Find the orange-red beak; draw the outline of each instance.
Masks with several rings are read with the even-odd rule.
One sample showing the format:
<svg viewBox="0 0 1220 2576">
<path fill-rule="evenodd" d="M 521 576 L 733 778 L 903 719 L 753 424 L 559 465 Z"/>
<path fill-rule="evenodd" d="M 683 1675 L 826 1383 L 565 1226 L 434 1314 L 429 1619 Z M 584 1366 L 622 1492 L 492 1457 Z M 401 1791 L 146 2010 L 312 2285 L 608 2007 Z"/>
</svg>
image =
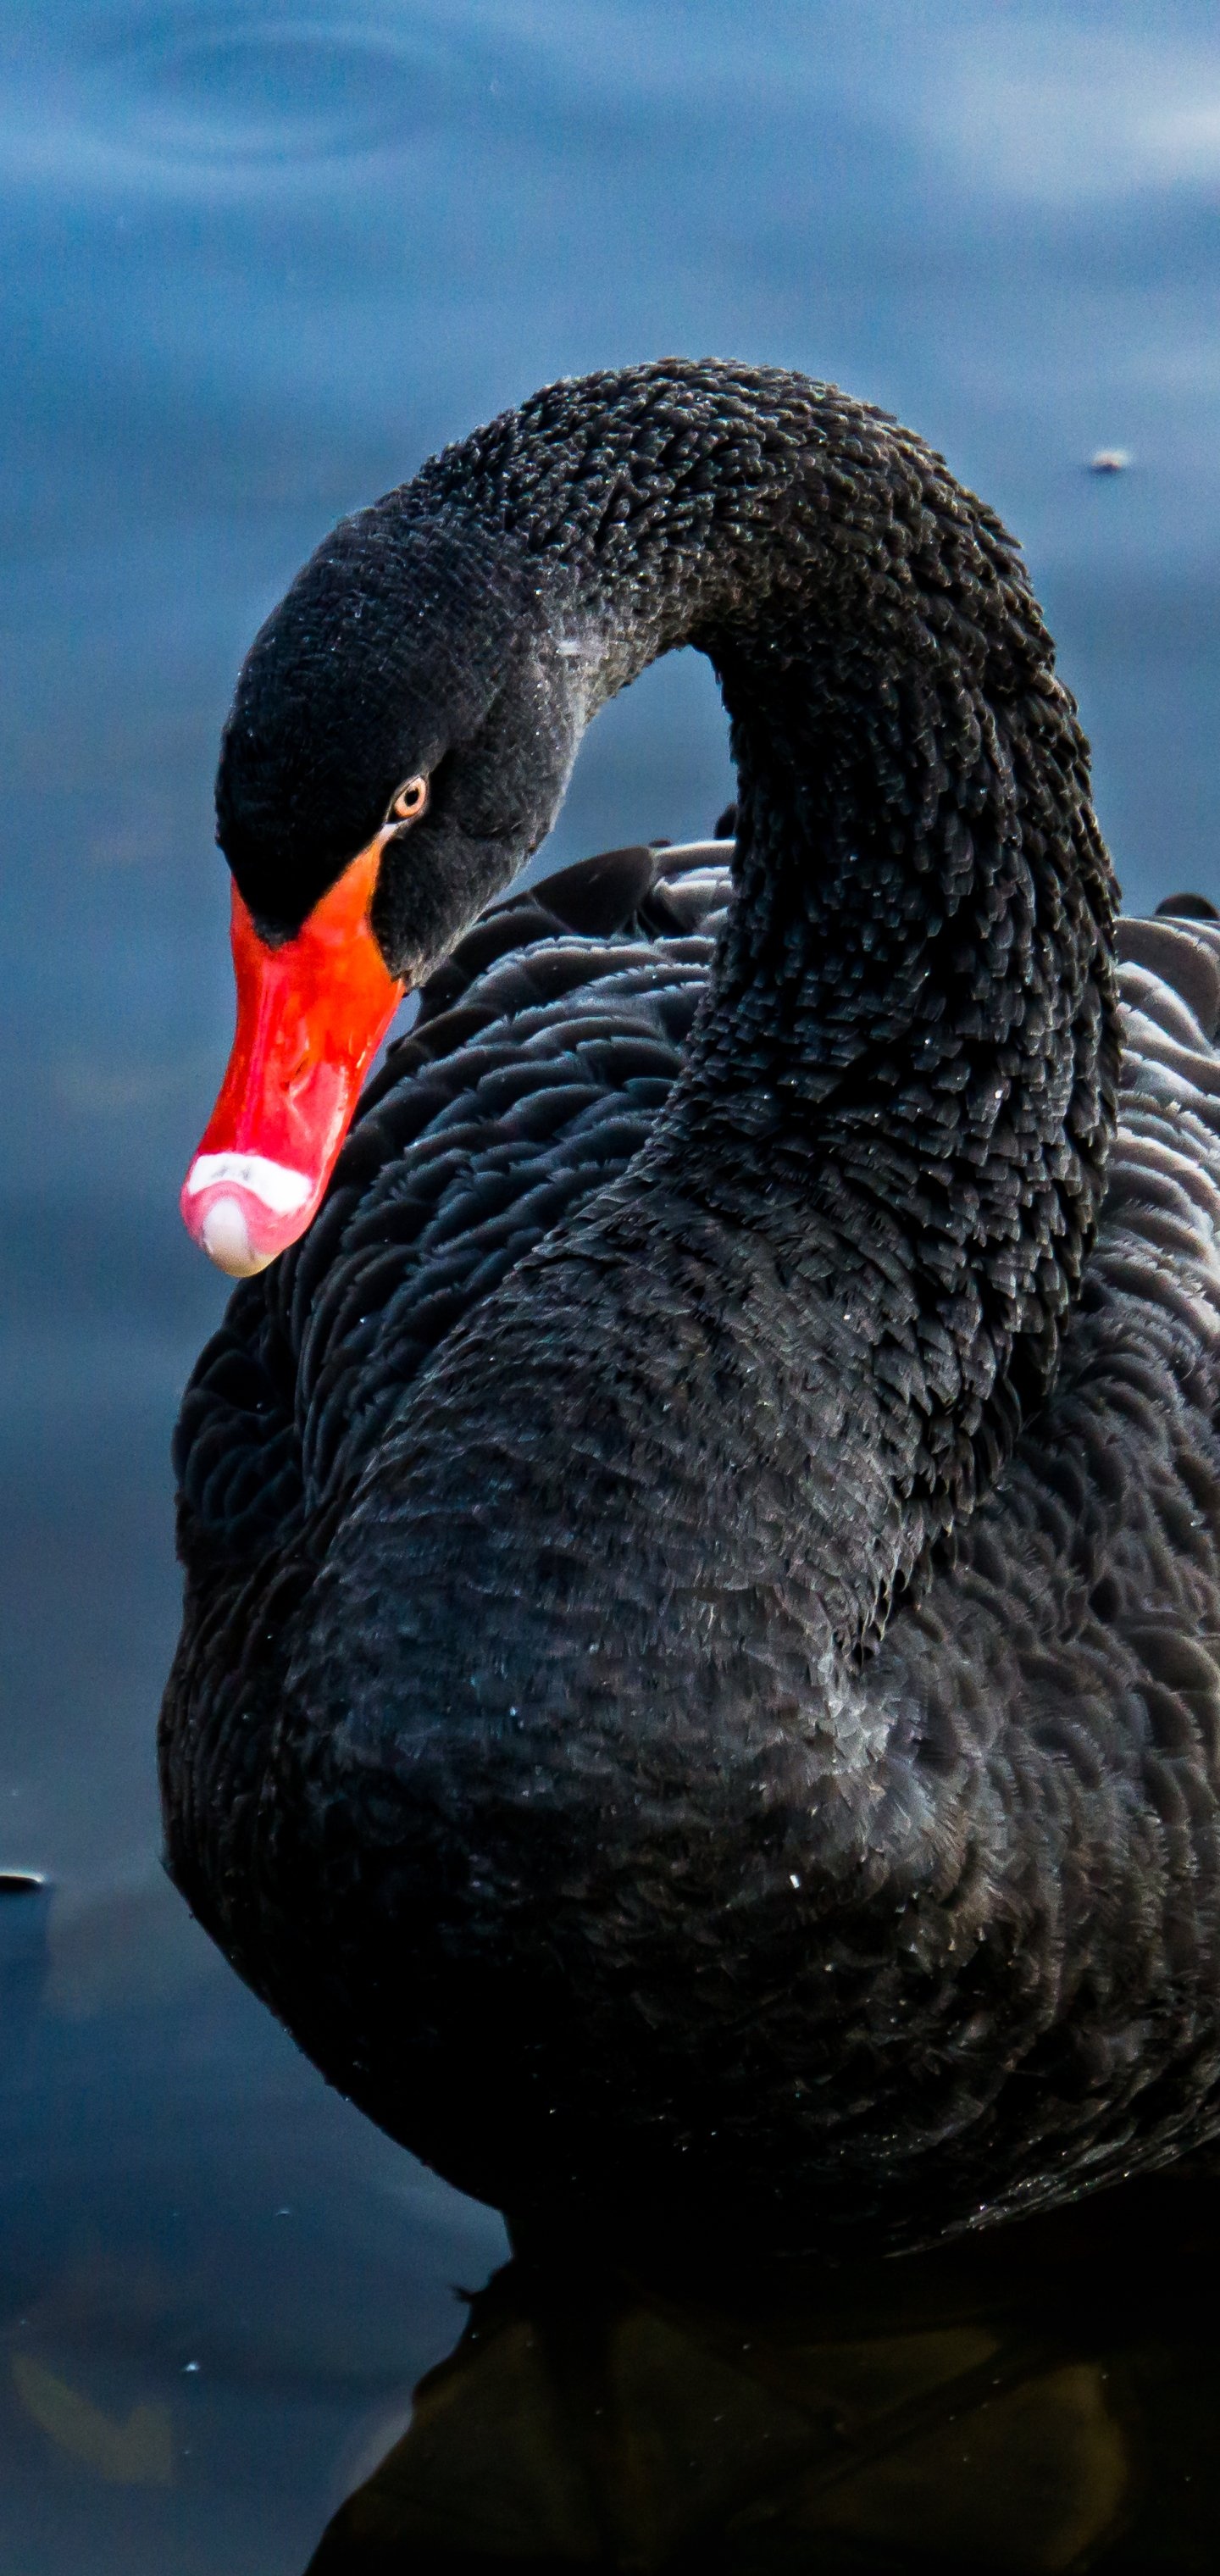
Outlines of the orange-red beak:
<svg viewBox="0 0 1220 2576">
<path fill-rule="evenodd" d="M 222 1270 L 238 1278 L 261 1270 L 305 1230 L 319 1205 L 356 1106 L 365 1073 L 407 987 L 387 970 L 369 920 L 385 833 L 354 859 L 293 938 L 274 950 L 260 939 L 236 884 L 232 896 L 232 945 L 237 993 L 236 1033 L 221 1092 L 182 1189 L 181 1206 L 186 1227 Z"/>
</svg>

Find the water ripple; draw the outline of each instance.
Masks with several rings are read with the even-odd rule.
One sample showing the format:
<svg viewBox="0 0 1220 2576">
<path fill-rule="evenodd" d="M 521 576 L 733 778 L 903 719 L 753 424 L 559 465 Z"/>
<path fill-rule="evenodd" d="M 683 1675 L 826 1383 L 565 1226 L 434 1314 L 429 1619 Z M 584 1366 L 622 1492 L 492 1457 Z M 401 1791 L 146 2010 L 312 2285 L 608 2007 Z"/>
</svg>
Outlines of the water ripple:
<svg viewBox="0 0 1220 2576">
<path fill-rule="evenodd" d="M 332 19 L 282 21 L 180 13 L 110 35 L 86 66 L 83 103 L 112 140 L 161 161 L 280 161 L 369 151 L 409 135 L 434 105 L 444 69 L 437 52 L 413 34 Z"/>
</svg>

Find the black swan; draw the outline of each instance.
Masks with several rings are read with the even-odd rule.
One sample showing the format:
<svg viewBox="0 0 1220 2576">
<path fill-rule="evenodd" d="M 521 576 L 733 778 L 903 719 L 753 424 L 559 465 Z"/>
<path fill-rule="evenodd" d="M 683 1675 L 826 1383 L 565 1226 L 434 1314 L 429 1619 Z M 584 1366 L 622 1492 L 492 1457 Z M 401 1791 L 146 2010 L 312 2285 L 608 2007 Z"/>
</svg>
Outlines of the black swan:
<svg viewBox="0 0 1220 2576">
<path fill-rule="evenodd" d="M 1013 541 L 915 436 L 836 390 L 776 370 L 674 360 L 555 385 L 454 448 L 328 537 L 257 638 L 241 675 L 219 766 L 218 834 L 233 875 L 239 1028 L 221 1100 L 183 1193 L 188 1222 L 228 1269 L 248 1272 L 186 1395 L 176 1442 L 186 1619 L 161 1721 L 168 1866 L 199 1918 L 335 2085 L 455 2182 L 528 2218 L 596 2212 L 599 2226 L 725 2227 L 781 2248 L 898 2247 L 1079 2192 L 1220 2130 L 1220 923 L 1202 898 L 1119 931 L 1079 723 Z M 551 825 L 589 715 L 661 652 L 687 642 L 711 657 L 729 713 L 740 788 L 733 844 L 619 851 L 493 904 Z M 424 988 L 419 1021 L 371 1084 L 312 1226 L 366 1067 L 403 987 Z"/>
</svg>

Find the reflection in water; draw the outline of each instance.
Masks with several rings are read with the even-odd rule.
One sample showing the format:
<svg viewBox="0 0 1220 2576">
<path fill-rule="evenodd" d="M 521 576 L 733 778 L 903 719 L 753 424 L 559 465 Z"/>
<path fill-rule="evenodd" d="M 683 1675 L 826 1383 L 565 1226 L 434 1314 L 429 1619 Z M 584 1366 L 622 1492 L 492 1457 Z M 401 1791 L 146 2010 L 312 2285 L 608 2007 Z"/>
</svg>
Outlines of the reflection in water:
<svg viewBox="0 0 1220 2576">
<path fill-rule="evenodd" d="M 157 1869 L 106 1895 L 87 1897 L 59 1887 L 0 1890 L 0 2569 L 13 2576 L 296 2576 L 329 2513 L 405 2420 L 411 2384 L 450 2347 L 456 2330 L 454 2283 L 481 2283 L 505 2253 L 496 2214 L 459 2201 L 326 2090 L 227 1970 Z"/>
<path fill-rule="evenodd" d="M 497 2569 L 708 2570 L 730 2575 L 900 2576 L 932 2568 L 976 2576 L 1034 2576 L 1034 2571 L 1182 2571 L 1214 2568 L 1220 2524 L 1220 2363 L 1213 2323 L 1220 2250 L 1220 2191 L 1199 2166 L 926 2255 L 727 2293 L 659 2288 L 564 2252 L 522 2254 L 475 2301 L 456 2353 L 419 2384 L 411 2427 L 332 2520 L 308 2576 L 474 2576 Z"/>
</svg>

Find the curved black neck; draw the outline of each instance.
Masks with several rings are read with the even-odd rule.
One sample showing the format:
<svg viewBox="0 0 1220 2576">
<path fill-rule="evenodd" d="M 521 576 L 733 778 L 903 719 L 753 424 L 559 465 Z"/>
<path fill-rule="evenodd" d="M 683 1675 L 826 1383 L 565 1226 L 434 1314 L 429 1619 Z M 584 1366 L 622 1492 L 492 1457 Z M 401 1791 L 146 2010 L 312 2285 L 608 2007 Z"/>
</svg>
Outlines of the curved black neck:
<svg viewBox="0 0 1220 2576">
<path fill-rule="evenodd" d="M 847 1589 L 867 1630 L 934 1537 L 999 1470 L 1021 1418 L 1044 1394 L 1099 1209 L 1114 1113 L 1117 1049 L 1111 969 L 1113 879 L 1089 801 L 1087 749 L 1015 546 L 998 523 L 909 432 L 836 391 L 777 371 L 668 362 L 553 387 L 432 463 L 409 489 L 413 511 L 463 513 L 524 572 L 522 598 L 538 602 L 544 648 L 567 673 L 575 726 L 661 652 L 687 642 L 708 653 L 721 679 L 740 781 L 736 898 L 681 1080 L 630 1183 L 638 1206 L 695 1201 L 731 1240 L 765 1237 L 777 1278 L 800 1281 L 803 1397 L 843 1392 L 855 1425 L 842 1444 L 868 1485 L 837 1517 L 899 1532 L 876 1547 L 827 1541 L 827 1584 L 854 1564 Z"/>
<path fill-rule="evenodd" d="M 1021 1412 L 1044 1391 L 1097 1214 L 1113 1117 L 1117 1052 L 1110 961 L 1114 883 L 1089 800 L 1087 749 L 1015 546 L 998 523 L 911 434 L 834 390 L 777 372 L 675 362 L 552 388 L 428 470 L 442 487 L 449 476 L 538 561 L 593 708 L 660 652 L 691 642 L 713 659 L 729 713 L 740 784 L 736 898 L 690 1058 L 652 1152 L 736 1221 L 815 1238 L 833 1303 L 847 1281 L 870 1322 L 886 1415 L 903 1417 L 904 1486 L 923 1486 L 937 1520 L 996 1470 Z"/>
</svg>

